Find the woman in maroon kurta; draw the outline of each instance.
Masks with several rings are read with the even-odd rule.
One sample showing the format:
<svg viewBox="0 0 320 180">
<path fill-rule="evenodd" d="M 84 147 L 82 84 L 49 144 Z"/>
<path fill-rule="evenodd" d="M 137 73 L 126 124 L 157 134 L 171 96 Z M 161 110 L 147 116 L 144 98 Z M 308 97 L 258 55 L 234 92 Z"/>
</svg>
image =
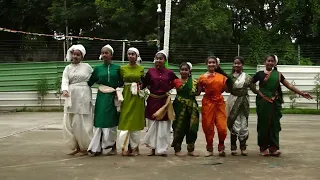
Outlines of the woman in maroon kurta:
<svg viewBox="0 0 320 180">
<path fill-rule="evenodd" d="M 167 58 L 167 54 L 163 50 L 156 53 L 155 58 L 155 68 L 150 68 L 146 74 L 145 77 L 142 88 L 148 87 L 150 91 L 150 95 L 147 100 L 146 115 L 148 121 L 148 130 L 143 141 L 146 145 L 152 149 L 152 150 L 149 156 L 153 156 L 157 153 L 163 156 L 167 156 L 166 152 L 168 148 L 170 141 L 170 135 L 171 123 L 168 117 L 167 112 L 161 120 L 157 120 L 153 115 L 163 106 L 165 105 L 169 94 L 169 91 L 176 86 L 178 86 L 176 81 L 179 79 L 172 70 L 166 69 L 164 65 Z"/>
</svg>

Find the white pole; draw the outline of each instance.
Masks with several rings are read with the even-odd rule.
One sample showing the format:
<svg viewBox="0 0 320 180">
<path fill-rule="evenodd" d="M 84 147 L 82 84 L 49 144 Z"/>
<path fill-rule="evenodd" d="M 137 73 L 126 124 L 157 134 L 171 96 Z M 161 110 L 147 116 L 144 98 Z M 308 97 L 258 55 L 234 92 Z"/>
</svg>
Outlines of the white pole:
<svg viewBox="0 0 320 180">
<path fill-rule="evenodd" d="M 166 0 L 165 15 L 165 19 L 164 36 L 164 50 L 169 56 L 169 47 L 170 33 L 170 29 L 171 13 L 171 1 L 173 0 Z"/>
<path fill-rule="evenodd" d="M 123 45 L 122 54 L 122 63 L 124 63 L 125 55 L 125 41 L 123 41 Z"/>
<path fill-rule="evenodd" d="M 64 39 L 63 43 L 64 55 L 64 61 L 68 61 L 66 59 L 66 41 Z"/>
</svg>

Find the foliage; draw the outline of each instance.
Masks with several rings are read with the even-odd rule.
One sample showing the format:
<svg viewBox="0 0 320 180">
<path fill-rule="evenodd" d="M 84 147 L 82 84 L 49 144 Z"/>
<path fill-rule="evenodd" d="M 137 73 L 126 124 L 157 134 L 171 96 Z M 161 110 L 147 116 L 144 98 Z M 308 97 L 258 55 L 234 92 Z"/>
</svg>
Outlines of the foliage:
<svg viewBox="0 0 320 180">
<path fill-rule="evenodd" d="M 319 73 L 314 77 L 315 81 L 315 88 L 313 90 L 316 95 L 316 99 L 315 99 L 317 103 L 317 109 L 319 109 L 320 101 L 320 73 Z"/>
<path fill-rule="evenodd" d="M 297 64 L 297 44 L 304 44 L 318 43 L 320 39 L 320 1 L 292 0 L 265 1 L 253 0 L 183 0 L 177 5 L 172 3 L 172 11 L 170 43 L 170 58 L 172 63 L 179 63 L 187 57 L 192 62 L 201 62 L 209 55 L 216 55 L 224 59 L 235 56 L 236 52 L 231 52 L 226 48 L 216 48 L 217 45 L 229 46 L 239 44 L 248 47 L 241 49 L 241 53 L 249 61 L 245 64 L 259 64 L 265 55 L 272 53 L 279 55 L 280 64 Z M 158 15 L 156 11 L 158 1 L 142 0 L 114 0 L 110 1 L 96 0 L 49 0 L 45 1 L 37 0 L 2 0 L 0 4 L 0 21 L 2 27 L 20 30 L 53 34 L 53 31 L 64 32 L 67 24 L 72 35 L 81 35 L 95 37 L 103 37 L 113 39 L 126 39 L 131 40 L 142 39 L 149 40 L 157 38 L 157 23 Z M 24 46 L 17 48 L 8 46 L 2 51 L 12 54 L 22 53 L 34 46 L 34 37 L 23 36 L 7 33 L 0 33 L 0 38 L 4 40 L 17 40 Z M 165 1 L 161 1 L 162 5 L 162 12 L 160 16 L 161 33 L 163 38 L 165 7 Z M 37 38 L 48 42 L 42 46 L 44 48 L 57 42 L 51 37 Z M 308 53 L 308 55 L 301 55 L 306 58 L 319 59 L 320 57 L 317 53 Z M 295 44 L 292 43 L 292 39 L 296 39 Z"/>
<path fill-rule="evenodd" d="M 295 108 L 296 102 L 296 98 L 298 97 L 296 93 L 290 90 L 288 90 L 288 94 L 290 101 L 290 108 L 293 109 Z M 294 86 L 295 86 L 295 84 L 294 80 L 290 83 Z"/>
<path fill-rule="evenodd" d="M 41 106 L 41 110 L 43 108 L 43 104 L 45 96 L 48 94 L 49 88 L 49 84 L 47 78 L 45 76 L 41 76 L 39 80 L 37 82 L 36 86 L 37 90 L 38 100 Z"/>
<path fill-rule="evenodd" d="M 60 109 L 62 106 L 62 102 L 61 95 L 62 97 L 61 84 L 61 79 L 60 77 L 56 77 L 56 80 L 54 86 L 55 91 L 55 95 L 58 99 L 59 97 Z"/>
<path fill-rule="evenodd" d="M 311 60 L 309 59 L 311 58 L 308 58 L 300 57 L 300 65 L 312 65 L 313 64 Z"/>
</svg>

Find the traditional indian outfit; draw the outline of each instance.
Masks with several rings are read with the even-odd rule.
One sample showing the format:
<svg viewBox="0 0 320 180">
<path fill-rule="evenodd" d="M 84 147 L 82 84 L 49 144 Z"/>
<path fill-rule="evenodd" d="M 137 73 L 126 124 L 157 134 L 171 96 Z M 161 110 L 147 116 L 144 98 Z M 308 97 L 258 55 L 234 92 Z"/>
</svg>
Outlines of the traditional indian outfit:
<svg viewBox="0 0 320 180">
<path fill-rule="evenodd" d="M 207 144 L 206 148 L 209 153 L 213 153 L 214 124 L 217 126 L 219 140 L 218 151 L 223 153 L 225 148 L 224 143 L 227 134 L 226 108 L 222 93 L 224 90 L 227 78 L 221 74 L 217 73 L 218 72 L 212 73 L 207 72 L 199 77 L 198 83 L 205 91 L 202 101 L 202 127 L 205 134 Z"/>
<path fill-rule="evenodd" d="M 115 146 L 117 138 L 117 128 L 119 120 L 119 113 L 115 103 L 117 102 L 116 89 L 122 85 L 120 74 L 120 66 L 110 63 L 112 64 L 103 64 L 95 67 L 91 77 L 88 83 L 90 87 L 91 86 L 96 83 L 99 85 L 95 106 L 94 115 L 94 135 L 89 146 L 88 151 L 94 153 L 98 153 L 102 152 L 102 149 L 107 149 Z M 110 89 L 114 91 L 105 91 L 102 89 Z"/>
<path fill-rule="evenodd" d="M 174 132 L 173 137 L 174 137 L 172 145 L 175 151 L 177 152 L 181 151 L 181 145 L 185 135 L 186 137 L 187 148 L 188 152 L 193 152 L 195 147 L 195 142 L 197 138 L 197 134 L 199 125 L 199 114 L 198 105 L 196 100 L 195 95 L 197 91 L 197 81 L 190 76 L 184 85 L 177 90 L 177 94 L 173 103 L 176 118 L 173 122 L 173 130 Z"/>
<path fill-rule="evenodd" d="M 81 151 L 86 151 L 92 137 L 92 100 L 91 89 L 88 85 L 87 82 L 89 79 L 93 70 L 89 64 L 81 62 L 77 64 L 70 64 L 66 66 L 63 72 L 62 78 L 61 91 L 67 91 L 69 95 L 65 100 L 64 110 L 63 127 L 63 135 L 67 145 L 73 150 L 78 149 Z M 67 57 L 68 61 L 71 61 L 71 56 L 73 50 L 81 50 L 83 57 L 85 54 L 85 48 L 81 45 L 74 45 L 68 50 Z"/>
<path fill-rule="evenodd" d="M 120 68 L 120 73 L 124 83 L 123 95 L 124 101 L 122 102 L 121 109 L 119 124 L 118 129 L 122 131 L 120 131 L 119 139 L 119 143 L 123 152 L 128 151 L 128 153 L 132 153 L 129 151 L 138 151 L 139 147 L 140 139 L 140 131 L 144 129 L 145 123 L 145 101 L 144 96 L 139 95 L 139 87 L 141 83 L 141 80 L 144 75 L 144 67 L 137 65 L 132 66 L 130 65 L 125 65 Z"/>
<path fill-rule="evenodd" d="M 271 153 L 276 151 L 280 149 L 279 142 L 279 132 L 281 131 L 281 127 L 280 120 L 282 116 L 281 110 L 283 101 L 281 88 L 280 83 L 284 82 L 284 77 L 281 73 L 276 70 L 271 71 L 266 74 L 263 70 L 258 72 L 253 76 L 252 82 L 255 83 L 259 80 L 259 93 L 256 98 L 256 108 L 258 119 L 257 131 L 258 133 L 258 144 L 260 148 L 260 152 L 265 152 L 268 148 Z"/>
<path fill-rule="evenodd" d="M 147 100 L 147 104 L 145 114 L 149 122 L 148 125 L 148 131 L 145 136 L 143 141 L 146 145 L 160 154 L 165 154 L 169 145 L 170 141 L 170 136 L 171 122 L 168 116 L 168 112 L 166 112 L 163 118 L 159 119 L 155 118 L 154 114 L 167 103 L 168 98 L 170 98 L 169 92 L 174 86 L 174 80 L 179 78 L 174 74 L 174 72 L 168 69 L 164 68 L 159 69 L 155 68 L 150 68 L 147 73 L 144 80 L 143 87 L 148 87 L 150 91 L 150 94 Z"/>
<path fill-rule="evenodd" d="M 240 73 L 242 74 L 234 73 L 232 77 L 233 84 L 233 88 L 230 95 L 227 100 L 226 108 L 227 112 L 227 124 L 231 134 L 231 150 L 233 151 L 237 150 L 236 142 L 238 137 L 240 143 L 240 148 L 242 151 L 246 150 L 246 142 L 248 138 L 249 134 L 248 125 L 248 118 L 250 110 L 249 107 L 249 100 L 248 89 L 251 85 L 251 79 L 252 79 L 249 75 L 244 72 Z"/>
</svg>

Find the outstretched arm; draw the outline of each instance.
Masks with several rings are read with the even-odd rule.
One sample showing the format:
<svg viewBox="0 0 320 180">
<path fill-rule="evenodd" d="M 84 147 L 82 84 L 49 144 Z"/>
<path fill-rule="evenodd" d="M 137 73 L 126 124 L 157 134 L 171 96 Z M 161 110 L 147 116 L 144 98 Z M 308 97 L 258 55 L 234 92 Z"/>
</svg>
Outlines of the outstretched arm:
<svg viewBox="0 0 320 180">
<path fill-rule="evenodd" d="M 285 79 L 284 79 L 282 83 L 283 85 L 289 89 L 297 94 L 301 95 L 302 96 L 307 99 L 312 99 L 312 97 L 309 93 L 300 91 L 300 90 L 295 87 Z"/>
</svg>

